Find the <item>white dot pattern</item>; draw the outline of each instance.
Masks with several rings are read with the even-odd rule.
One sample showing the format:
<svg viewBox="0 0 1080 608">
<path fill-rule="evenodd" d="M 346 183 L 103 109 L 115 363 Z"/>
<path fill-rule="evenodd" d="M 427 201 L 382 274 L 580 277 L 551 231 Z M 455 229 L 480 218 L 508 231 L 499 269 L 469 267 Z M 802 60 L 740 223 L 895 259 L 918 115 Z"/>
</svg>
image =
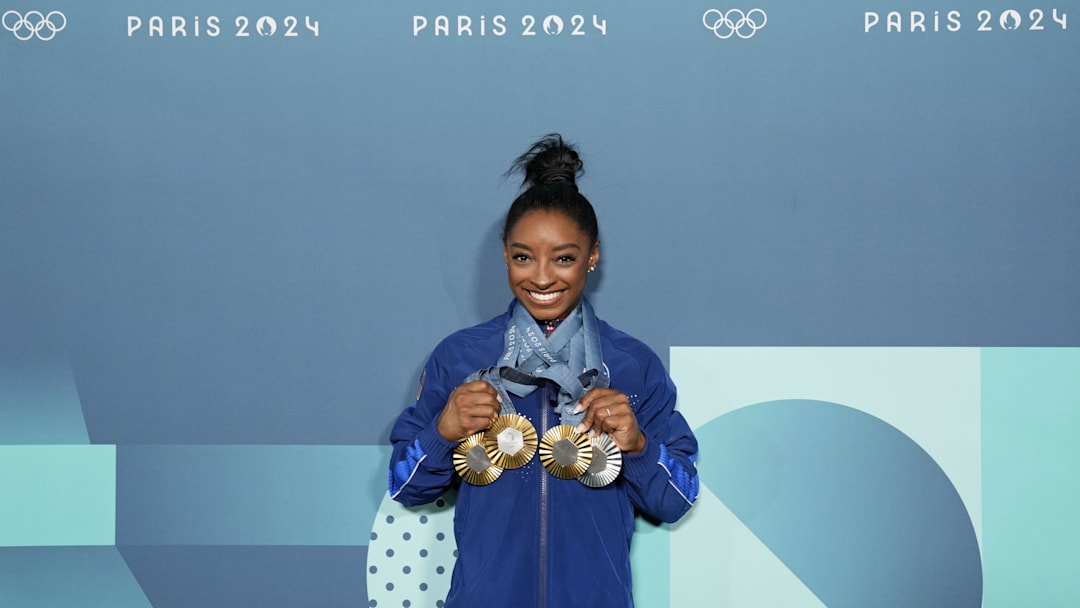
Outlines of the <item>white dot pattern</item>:
<svg viewBox="0 0 1080 608">
<path fill-rule="evenodd" d="M 453 521 L 455 494 L 451 492 L 431 503 L 417 507 L 405 507 L 385 495 L 373 525 L 368 546 L 367 575 L 368 606 L 374 608 L 442 608 L 450 585 L 450 578 L 457 552 L 453 534 Z"/>
</svg>

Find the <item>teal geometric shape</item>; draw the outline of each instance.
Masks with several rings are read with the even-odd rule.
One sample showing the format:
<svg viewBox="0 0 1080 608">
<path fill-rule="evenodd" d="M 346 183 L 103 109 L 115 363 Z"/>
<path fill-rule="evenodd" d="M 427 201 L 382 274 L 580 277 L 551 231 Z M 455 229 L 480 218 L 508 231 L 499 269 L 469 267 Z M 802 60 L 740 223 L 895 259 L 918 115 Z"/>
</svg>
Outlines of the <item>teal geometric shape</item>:
<svg viewBox="0 0 1080 608">
<path fill-rule="evenodd" d="M 115 547 L 48 547 L 0 548 L 0 601 L 6 608 L 151 608 L 151 604 Z"/>
<path fill-rule="evenodd" d="M 54 446 L 35 445 L 31 446 L 0 446 L 0 547 L 115 545 L 116 499 L 116 447 L 108 445 Z"/>
<path fill-rule="evenodd" d="M 451 575 L 455 566 L 457 551 L 454 529 L 454 511 L 457 493 L 451 490 L 433 502 L 409 508 L 395 501 L 386 492 L 371 528 L 366 567 L 366 584 L 370 606 L 441 606 L 449 591 Z M 491 605 L 499 605 L 494 598 Z"/>
<path fill-rule="evenodd" d="M 1080 567 L 1080 474 L 1076 471 L 1080 463 L 1080 348 L 987 348 L 982 351 L 983 448 L 983 529 L 986 582 L 985 608 L 1011 608 L 1019 606 L 1058 607 L 1080 606 L 1080 582 L 1075 575 Z"/>
<path fill-rule="evenodd" d="M 968 512 L 952 483 L 936 462 L 912 439 L 885 422 L 859 410 L 823 401 L 788 399 L 750 405 L 721 416 L 695 431 L 702 444 L 716 446 L 715 458 L 700 465 L 701 481 L 827 606 L 838 608 L 937 606 L 976 608 L 982 605 L 983 577 L 978 543 Z"/>
<path fill-rule="evenodd" d="M 653 608 L 667 608 L 670 604 L 670 571 L 671 567 L 670 524 L 662 523 L 654 523 L 639 516 L 635 521 L 634 533 L 630 554 L 633 577 L 632 588 L 635 605 Z"/>
<path fill-rule="evenodd" d="M 733 454 L 751 433 L 743 432 L 730 437 L 711 436 L 707 427 L 719 417 L 751 404 L 800 397 L 852 404 L 864 412 L 899 425 L 935 456 L 969 510 L 968 521 L 979 521 L 981 498 L 979 448 L 979 350 L 971 348 L 672 348 L 672 374 L 680 389 L 679 407 L 695 429 L 701 449 L 702 499 L 686 518 L 672 527 L 672 605 L 692 605 L 705 596 L 715 606 L 786 606 L 808 608 L 841 605 L 834 593 L 831 602 L 823 602 L 812 591 L 823 589 L 820 583 L 808 588 L 795 574 L 809 579 L 807 568 L 792 566 L 791 547 L 785 547 L 783 563 L 775 552 L 785 540 L 820 532 L 821 522 L 800 522 L 798 529 L 785 531 L 767 545 L 751 531 L 762 534 L 764 510 L 748 523 L 746 503 L 737 506 L 732 498 L 733 484 L 725 480 L 709 482 L 710 471 L 730 465 Z M 746 483 L 761 483 L 760 471 L 751 471 L 741 462 L 733 466 L 751 476 Z M 812 446 L 811 457 L 833 449 L 828 441 Z M 800 455 L 783 461 L 803 467 L 808 459 Z M 765 488 L 756 487 L 747 495 L 766 498 Z M 904 602 L 897 593 L 892 605 L 931 605 Z M 848 580 L 865 585 L 870 577 L 853 576 Z M 773 509 L 802 501 L 791 499 L 777 502 Z M 812 557 L 818 563 L 826 563 L 820 550 Z M 818 490 L 811 489 L 809 498 L 820 498 Z M 799 475 L 787 487 L 796 489 Z M 882 560 L 863 560 L 868 564 L 881 564 Z M 885 604 L 851 602 L 858 606 Z M 892 528 L 892 522 L 883 524 L 880 529 Z M 740 520 L 728 507 L 743 515 Z M 981 526 L 971 526 L 976 535 Z M 782 440 L 780 447 L 793 445 Z"/>
<path fill-rule="evenodd" d="M 69 363 L 35 358 L 17 361 L 10 355 L 0 356 L 0 445 L 61 444 L 89 444 L 89 439 L 78 394 Z"/>
</svg>

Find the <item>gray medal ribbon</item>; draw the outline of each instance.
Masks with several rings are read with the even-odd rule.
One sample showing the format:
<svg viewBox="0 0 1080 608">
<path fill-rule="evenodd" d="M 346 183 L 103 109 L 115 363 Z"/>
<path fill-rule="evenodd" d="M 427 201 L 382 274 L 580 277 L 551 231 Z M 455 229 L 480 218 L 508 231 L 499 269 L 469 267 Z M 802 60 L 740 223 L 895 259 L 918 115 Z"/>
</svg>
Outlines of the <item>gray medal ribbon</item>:
<svg viewBox="0 0 1080 608">
<path fill-rule="evenodd" d="M 560 414 L 560 424 L 575 426 L 584 418 L 584 411 L 574 414 L 573 410 L 581 398 L 591 389 L 609 387 L 610 380 L 604 371 L 598 326 L 595 314 L 587 300 L 582 299 L 581 303 L 555 330 L 550 336 L 545 336 L 534 319 L 519 302 L 515 302 L 504 342 L 504 353 L 496 365 L 471 374 L 465 381 L 484 380 L 496 389 L 502 400 L 502 413 L 516 413 L 511 396 L 525 397 L 530 394 L 547 379 L 560 387 L 556 410 Z"/>
</svg>

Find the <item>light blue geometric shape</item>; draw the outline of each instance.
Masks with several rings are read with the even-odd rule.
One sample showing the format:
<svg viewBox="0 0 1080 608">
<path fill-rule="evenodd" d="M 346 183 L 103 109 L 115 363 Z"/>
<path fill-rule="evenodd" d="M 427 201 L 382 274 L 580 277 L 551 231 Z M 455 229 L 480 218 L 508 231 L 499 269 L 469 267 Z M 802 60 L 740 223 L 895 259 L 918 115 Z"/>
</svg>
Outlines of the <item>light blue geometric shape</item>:
<svg viewBox="0 0 1080 608">
<path fill-rule="evenodd" d="M 672 554 L 670 607 L 695 606 L 701 603 L 699 598 L 708 597 L 708 608 L 755 608 L 759 607 L 806 608 L 827 608 L 806 586 L 767 546 L 714 495 L 706 489 L 701 493 L 692 510 L 672 527 Z M 692 567 L 698 577 L 689 579 L 686 570 Z"/>
<path fill-rule="evenodd" d="M 983 384 L 984 558 L 986 577 L 985 608 L 1012 608 L 1018 606 L 1061 607 L 1080 606 L 1080 584 L 1076 576 L 1080 563 L 1077 548 L 1080 544 L 1080 475 L 1076 472 L 1080 461 L 1080 348 L 987 348 L 982 351 Z"/>
<path fill-rule="evenodd" d="M 69 364 L 65 362 L 34 358 L 16 360 L 12 354 L 0 355 L 0 444 L 24 445 L 37 444 L 89 444 L 89 439 L 79 397 Z"/>
<path fill-rule="evenodd" d="M 0 446 L 0 547 L 115 545 L 116 499 L 116 447 L 107 445 L 52 446 Z"/>
<path fill-rule="evenodd" d="M 104 547 L 50 547 L 0 548 L 0 604 L 12 608 L 151 608 L 151 604 L 114 546 Z"/>
<path fill-rule="evenodd" d="M 457 492 L 452 490 L 432 502 L 414 507 L 407 507 L 395 501 L 385 492 L 376 520 L 372 521 L 366 568 L 366 581 L 370 606 L 440 606 L 449 593 L 451 576 L 456 562 L 457 550 L 454 532 L 454 520 Z"/>
<path fill-rule="evenodd" d="M 734 490 L 708 482 L 709 470 L 733 466 L 728 462 L 744 445 L 709 433 L 708 426 L 748 405 L 794 398 L 847 405 L 902 431 L 933 458 L 960 496 L 977 538 L 981 502 L 979 444 L 979 350 L 974 348 L 809 347 L 671 347 L 671 372 L 680 389 L 679 407 L 697 433 L 702 455 L 697 464 L 703 480 L 701 496 L 693 510 L 672 529 L 672 605 L 692 605 L 707 596 L 712 606 L 781 606 L 793 608 L 833 607 L 815 594 L 824 585 L 807 583 L 807 572 L 777 552 L 777 543 L 764 542 L 761 521 L 751 528 L 718 497 Z M 816 524 L 805 526 L 808 531 L 821 527 Z"/>
<path fill-rule="evenodd" d="M 632 571 L 633 594 L 635 605 L 653 608 L 667 608 L 670 604 L 670 570 L 671 566 L 670 525 L 665 523 L 655 523 L 636 517 L 630 555 Z"/>
<path fill-rule="evenodd" d="M 952 608 L 978 608 L 982 602 L 982 566 L 978 541 L 964 503 L 945 473 L 921 447 L 894 427 L 866 413 L 834 403 L 793 399 L 754 404 L 721 416 L 696 431 L 700 442 L 714 446 L 715 454 L 698 465 L 703 483 L 827 606 L 834 608 L 945 606 Z"/>
</svg>

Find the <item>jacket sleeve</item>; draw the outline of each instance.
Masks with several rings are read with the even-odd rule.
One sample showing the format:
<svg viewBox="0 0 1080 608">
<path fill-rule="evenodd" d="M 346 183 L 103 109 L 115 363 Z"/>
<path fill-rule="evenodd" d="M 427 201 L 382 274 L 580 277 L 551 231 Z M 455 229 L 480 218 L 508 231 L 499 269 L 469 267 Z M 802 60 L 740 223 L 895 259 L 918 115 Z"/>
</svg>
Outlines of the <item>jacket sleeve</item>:
<svg viewBox="0 0 1080 608">
<path fill-rule="evenodd" d="M 696 467 L 698 444 L 689 426 L 681 414 L 675 411 L 676 393 L 674 385 L 659 359 L 652 352 L 643 366 L 644 388 L 642 395 L 629 397 L 640 427 L 646 438 L 646 447 L 640 454 L 623 454 L 623 475 L 632 502 L 640 511 L 668 523 L 674 522 L 687 512 L 696 500 L 699 492 L 699 482 Z"/>
<path fill-rule="evenodd" d="M 434 353 L 427 363 L 422 374 L 417 401 L 402 412 L 392 428 L 390 437 L 392 448 L 389 475 L 389 492 L 392 498 L 408 506 L 423 504 L 434 500 L 446 492 L 457 480 L 453 465 L 453 451 L 458 444 L 445 440 L 437 431 L 437 419 L 450 393 L 449 382 L 444 368 L 438 364 Z"/>
</svg>

